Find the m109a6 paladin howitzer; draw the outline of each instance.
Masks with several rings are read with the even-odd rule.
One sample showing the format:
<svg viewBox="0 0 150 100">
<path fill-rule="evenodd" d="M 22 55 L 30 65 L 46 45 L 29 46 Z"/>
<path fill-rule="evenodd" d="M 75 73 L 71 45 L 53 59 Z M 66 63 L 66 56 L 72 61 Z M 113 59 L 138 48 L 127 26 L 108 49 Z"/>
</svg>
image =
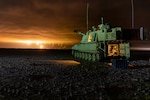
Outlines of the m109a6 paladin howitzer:
<svg viewBox="0 0 150 100">
<path fill-rule="evenodd" d="M 111 27 L 111 26 L 107 24 L 103 24 L 103 22 L 102 20 L 102 24 L 98 25 L 98 26 L 96 29 L 93 25 L 92 30 L 87 30 L 86 34 L 83 33 L 78 31 L 74 31 L 76 32 L 81 35 L 82 35 L 82 39 L 79 44 L 75 44 L 72 48 L 72 55 L 74 56 L 75 60 L 82 61 L 80 60 L 88 61 L 92 61 L 94 62 L 101 61 L 108 58 L 109 59 L 121 58 L 124 59 L 129 59 L 130 55 L 130 46 L 129 42 L 126 41 L 122 39 L 122 31 L 121 27 Z"/>
</svg>

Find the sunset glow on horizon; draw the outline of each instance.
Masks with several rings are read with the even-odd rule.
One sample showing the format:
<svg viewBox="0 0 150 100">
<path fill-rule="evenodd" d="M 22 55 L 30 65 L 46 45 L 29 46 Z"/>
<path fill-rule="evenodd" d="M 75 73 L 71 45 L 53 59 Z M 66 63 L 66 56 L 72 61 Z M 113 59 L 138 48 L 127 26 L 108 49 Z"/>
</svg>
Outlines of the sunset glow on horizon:
<svg viewBox="0 0 150 100">
<path fill-rule="evenodd" d="M 25 44 L 23 45 L 27 44 L 28 45 L 33 45 L 31 44 L 37 45 L 37 49 L 39 47 L 41 49 L 43 49 L 43 43 L 45 42 L 37 40 L 36 41 L 30 40 L 26 40 L 24 41 L 18 41 L 16 42 L 23 43 Z"/>
<path fill-rule="evenodd" d="M 89 30 L 94 25 L 95 27 L 101 23 L 101 17 L 104 17 L 104 23 L 108 23 L 113 26 L 120 26 L 124 28 L 131 28 L 131 1 L 123 1 L 115 0 L 117 1 L 96 0 L 80 0 L 82 1 L 74 0 L 63 0 L 65 1 L 59 0 L 5 0 L 0 0 L 0 14 L 1 18 L 0 19 L 0 48 L 63 48 L 61 49 L 67 48 L 71 48 L 71 45 L 78 43 L 80 43 L 81 37 L 78 33 L 74 33 L 74 30 L 77 29 L 82 32 L 86 33 L 86 5 L 89 1 Z M 149 13 L 149 7 L 150 1 L 144 1 L 137 0 L 134 2 L 135 6 L 135 28 L 138 29 L 142 26 L 148 29 L 150 28 Z"/>
<path fill-rule="evenodd" d="M 7 39 L 9 40 L 4 40 L 2 41 L 1 39 L 0 44 L 0 48 L 16 48 L 20 49 L 18 48 L 23 49 L 59 49 L 57 48 L 62 49 L 60 48 L 64 49 L 68 49 L 72 47 L 70 46 L 73 45 L 73 42 L 63 41 L 54 41 L 46 40 L 48 41 L 42 40 L 33 40 L 35 39 L 31 40 L 32 39 L 28 40 L 21 40 Z"/>
</svg>

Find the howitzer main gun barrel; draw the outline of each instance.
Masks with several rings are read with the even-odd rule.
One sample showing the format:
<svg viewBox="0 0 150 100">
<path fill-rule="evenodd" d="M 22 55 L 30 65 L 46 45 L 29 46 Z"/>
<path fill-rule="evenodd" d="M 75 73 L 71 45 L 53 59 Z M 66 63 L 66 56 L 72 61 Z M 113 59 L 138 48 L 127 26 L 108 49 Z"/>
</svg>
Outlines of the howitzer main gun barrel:
<svg viewBox="0 0 150 100">
<path fill-rule="evenodd" d="M 78 33 L 80 35 L 86 35 L 84 33 L 77 30 L 74 30 L 74 32 Z"/>
</svg>

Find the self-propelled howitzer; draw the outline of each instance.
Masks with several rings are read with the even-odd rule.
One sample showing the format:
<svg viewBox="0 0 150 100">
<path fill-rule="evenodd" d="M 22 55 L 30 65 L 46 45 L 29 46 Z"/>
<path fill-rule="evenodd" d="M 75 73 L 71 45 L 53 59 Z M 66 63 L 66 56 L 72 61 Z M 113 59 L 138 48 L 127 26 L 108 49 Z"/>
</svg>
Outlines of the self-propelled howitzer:
<svg viewBox="0 0 150 100">
<path fill-rule="evenodd" d="M 83 32 L 75 31 L 79 34 L 82 35 L 82 39 L 79 44 L 75 44 L 72 48 L 72 55 L 76 58 L 74 59 L 80 60 L 91 61 L 96 62 L 94 61 L 99 61 L 103 60 L 107 58 L 119 58 L 128 59 L 130 56 L 130 45 L 128 41 L 122 40 L 122 31 L 121 27 L 110 27 L 110 25 L 101 23 L 103 24 L 98 25 L 98 28 L 92 27 L 92 30 L 88 30 L 85 35 Z"/>
</svg>

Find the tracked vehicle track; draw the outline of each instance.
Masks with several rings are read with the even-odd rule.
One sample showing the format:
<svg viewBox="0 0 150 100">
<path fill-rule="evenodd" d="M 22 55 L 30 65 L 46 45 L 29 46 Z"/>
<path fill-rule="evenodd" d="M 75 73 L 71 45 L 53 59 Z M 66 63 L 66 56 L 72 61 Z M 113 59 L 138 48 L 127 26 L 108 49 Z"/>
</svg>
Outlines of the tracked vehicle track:
<svg viewBox="0 0 150 100">
<path fill-rule="evenodd" d="M 96 52 L 92 53 L 93 52 L 85 52 L 74 50 L 72 50 L 72 54 L 75 59 L 75 60 L 83 62 L 82 61 L 88 62 L 86 61 L 91 62 L 97 62 L 103 59 L 104 57 L 102 50 L 101 52 L 94 53 Z"/>
</svg>

